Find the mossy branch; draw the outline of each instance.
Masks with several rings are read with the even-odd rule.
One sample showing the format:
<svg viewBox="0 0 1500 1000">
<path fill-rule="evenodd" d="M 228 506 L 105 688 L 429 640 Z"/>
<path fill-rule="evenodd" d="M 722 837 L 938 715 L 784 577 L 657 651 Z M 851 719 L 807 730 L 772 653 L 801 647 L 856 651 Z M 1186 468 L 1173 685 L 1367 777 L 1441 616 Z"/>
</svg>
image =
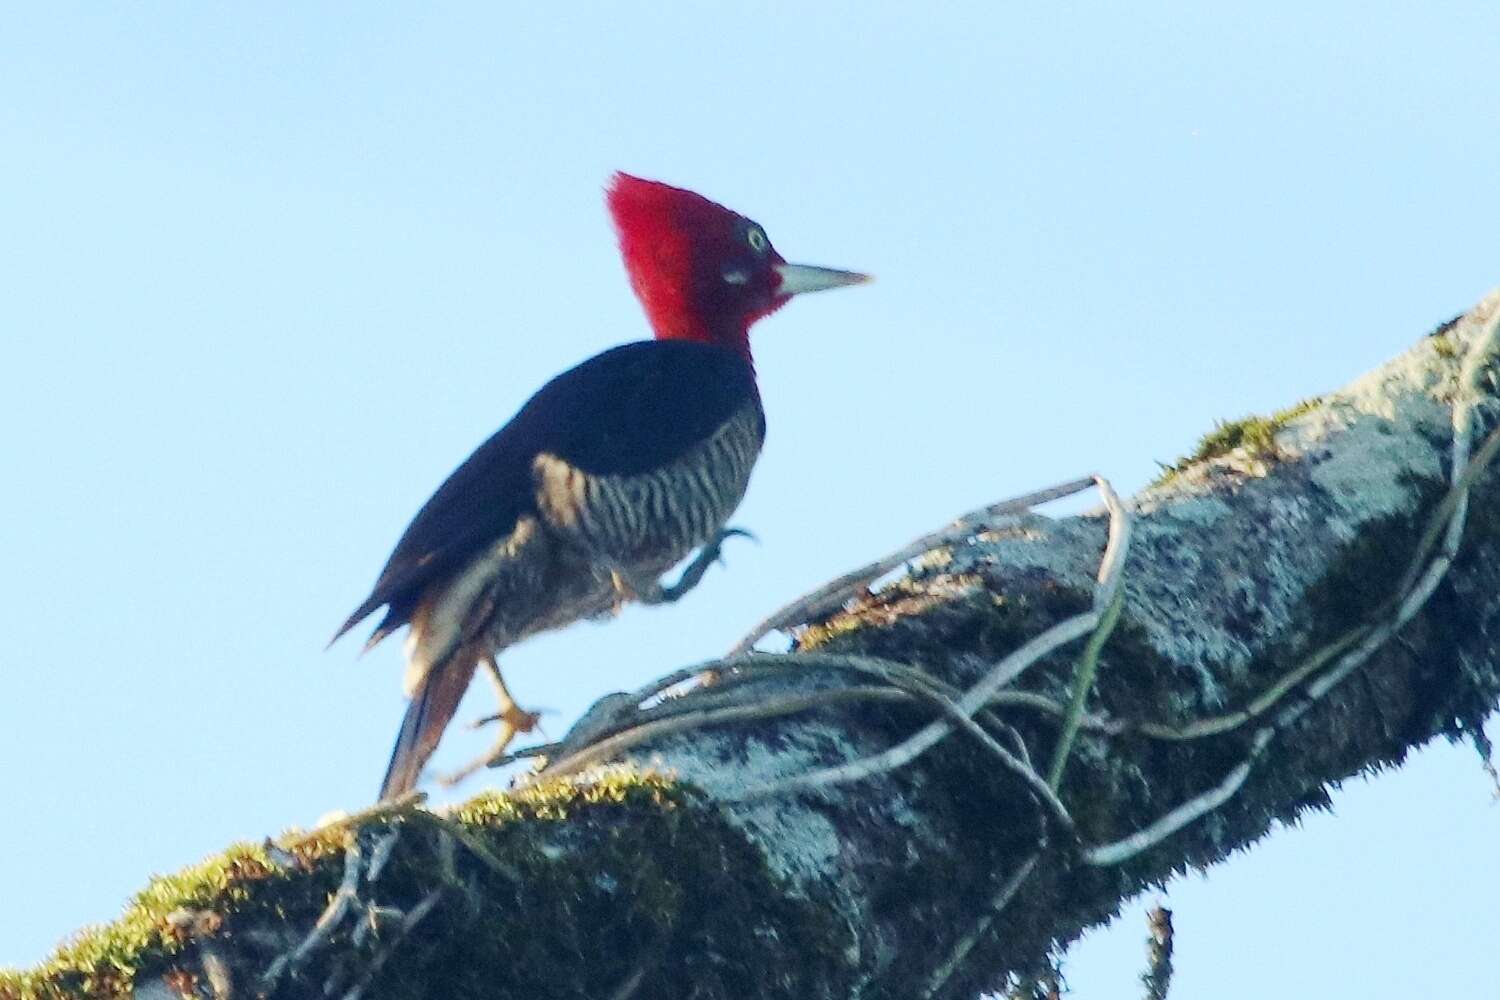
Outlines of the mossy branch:
<svg viewBox="0 0 1500 1000">
<path fill-rule="evenodd" d="M 1430 737 L 1475 734 L 1500 697 L 1500 638 L 1486 625 L 1500 614 L 1500 488 L 1485 468 L 1500 449 L 1500 409 L 1475 358 L 1500 309 L 1497 296 L 1354 385 L 1215 440 L 1135 500 L 1129 574 L 1103 604 L 1094 577 L 1111 521 L 1098 514 L 1052 520 L 1001 503 L 871 566 L 906 571 L 882 588 L 855 572 L 771 620 L 792 642 L 791 655 L 751 654 L 710 664 L 713 683 L 680 693 L 705 667 L 676 672 L 643 691 L 610 696 L 548 755 L 554 776 L 438 814 L 407 801 L 258 846 L 245 845 L 147 887 L 119 922 L 84 934 L 36 970 L 0 974 L 0 998 L 103 996 L 452 997 L 972 997 L 1027 976 L 1123 901 L 1190 865 L 1212 864 L 1321 802 L 1330 783 L 1395 761 Z M 944 732 L 895 768 L 850 766 L 877 759 L 935 726 Z M 1066 645 L 1091 635 L 1095 678 L 1073 671 Z M 854 774 L 856 781 L 808 784 L 816 773 Z M 1109 609 L 1120 609 L 1112 634 L 1100 625 Z M 1050 762 L 1051 788 L 1031 762 Z"/>
</svg>

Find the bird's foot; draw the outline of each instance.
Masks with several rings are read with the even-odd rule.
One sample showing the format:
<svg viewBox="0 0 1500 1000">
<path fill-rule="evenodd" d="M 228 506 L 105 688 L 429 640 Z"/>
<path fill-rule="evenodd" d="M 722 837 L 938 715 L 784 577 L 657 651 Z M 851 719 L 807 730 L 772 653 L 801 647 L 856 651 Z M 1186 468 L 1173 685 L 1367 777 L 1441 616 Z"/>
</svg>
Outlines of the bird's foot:
<svg viewBox="0 0 1500 1000">
<path fill-rule="evenodd" d="M 511 709 L 480 717 L 470 723 L 469 728 L 477 730 L 496 723 L 508 723 L 514 727 L 516 733 L 540 732 L 546 735 L 540 723 L 544 716 L 557 713 L 557 709 L 545 708 L 534 712 L 513 708 Z"/>
<path fill-rule="evenodd" d="M 738 536 L 757 541 L 756 536 L 748 530 L 736 527 L 730 527 L 719 530 L 711 540 L 702 547 L 694 558 L 684 569 L 675 583 L 663 586 L 659 581 L 654 581 L 644 594 L 637 594 L 637 599 L 646 604 L 662 604 L 675 602 L 697 587 L 708 570 L 713 564 L 722 560 L 722 548 L 727 539 Z"/>
<path fill-rule="evenodd" d="M 634 602 L 649 605 L 674 603 L 696 588 L 711 565 L 722 560 L 722 546 L 728 538 L 738 536 L 756 541 L 756 536 L 748 530 L 739 528 L 727 528 L 721 530 L 703 546 L 684 569 L 675 583 L 664 585 L 658 580 L 636 578 L 625 570 L 615 567 L 599 571 L 601 580 L 607 580 L 613 596 L 612 604 L 591 616 L 594 620 L 607 620 L 620 614 L 627 603 Z"/>
<path fill-rule="evenodd" d="M 479 719 L 473 724 L 474 728 L 493 723 L 499 723 L 499 728 L 495 738 L 487 751 L 458 770 L 441 778 L 439 783 L 450 788 L 490 765 L 495 760 L 503 756 L 516 735 L 529 734 L 538 729 L 543 714 L 522 709 L 512 703 L 504 707 L 496 714 Z"/>
<path fill-rule="evenodd" d="M 543 713 L 536 711 L 524 710 L 513 704 L 500 712 L 498 720 L 502 725 L 502 729 L 509 728 L 512 736 L 519 734 L 527 734 L 537 729 L 542 718 Z"/>
</svg>

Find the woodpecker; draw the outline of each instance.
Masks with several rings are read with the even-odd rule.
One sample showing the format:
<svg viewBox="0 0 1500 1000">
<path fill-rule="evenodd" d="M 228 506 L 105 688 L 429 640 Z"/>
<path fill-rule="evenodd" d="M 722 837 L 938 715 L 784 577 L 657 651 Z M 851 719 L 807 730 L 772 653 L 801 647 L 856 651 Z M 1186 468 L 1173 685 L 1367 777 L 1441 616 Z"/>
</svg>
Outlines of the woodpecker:
<svg viewBox="0 0 1500 1000">
<path fill-rule="evenodd" d="M 478 668 L 484 667 L 500 699 L 501 747 L 516 733 L 530 731 L 538 717 L 517 707 L 500 674 L 496 655 L 526 637 L 617 609 L 624 601 L 661 602 L 682 595 L 716 556 L 728 519 L 742 499 L 767 429 L 749 342 L 749 328 L 796 295 L 870 280 L 862 273 L 786 263 L 758 223 L 690 191 L 617 172 L 605 193 L 628 277 L 655 337 L 614 347 L 553 378 L 447 478 L 405 529 L 367 598 L 340 627 L 333 642 L 383 606 L 386 613 L 364 648 L 407 626 L 404 690 L 409 702 L 380 791 L 382 802 L 412 790 Z M 702 550 L 677 587 L 664 588 L 658 578 L 697 549 Z"/>
</svg>

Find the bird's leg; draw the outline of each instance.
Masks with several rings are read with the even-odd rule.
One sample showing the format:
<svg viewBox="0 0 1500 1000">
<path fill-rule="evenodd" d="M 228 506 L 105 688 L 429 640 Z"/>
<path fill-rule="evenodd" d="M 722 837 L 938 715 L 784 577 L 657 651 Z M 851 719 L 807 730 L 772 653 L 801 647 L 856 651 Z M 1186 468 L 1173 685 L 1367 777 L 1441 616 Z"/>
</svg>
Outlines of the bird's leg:
<svg viewBox="0 0 1500 1000">
<path fill-rule="evenodd" d="M 633 600 L 639 600 L 643 590 L 649 590 L 656 582 L 647 580 L 643 585 L 637 578 L 623 570 L 613 568 L 608 571 L 611 586 L 614 596 L 614 601 L 608 609 L 600 613 L 598 617 L 604 619 L 620 616 L 625 604 Z"/>
<path fill-rule="evenodd" d="M 613 605 L 591 616 L 596 620 L 607 620 L 620 614 L 626 604 L 633 601 L 648 605 L 674 603 L 695 588 L 713 563 L 720 560 L 723 541 L 735 535 L 755 540 L 755 536 L 747 530 L 739 528 L 726 528 L 718 531 L 712 539 L 702 547 L 674 584 L 664 586 L 659 580 L 639 577 L 625 568 L 615 566 L 599 567 L 596 572 L 601 580 L 607 579 L 614 595 Z"/>
<path fill-rule="evenodd" d="M 508 690 L 496 661 L 493 655 L 483 655 L 478 662 L 491 682 L 497 698 L 497 714 L 480 720 L 480 724 L 492 721 L 499 723 L 499 729 L 489 749 L 459 770 L 441 779 L 443 784 L 449 786 L 456 784 L 489 765 L 490 761 L 502 756 L 516 735 L 528 733 L 535 729 L 541 718 L 541 714 L 519 708 Z"/>
<path fill-rule="evenodd" d="M 738 536 L 756 540 L 754 535 L 746 529 L 731 527 L 719 530 L 711 540 L 702 547 L 690 563 L 685 567 L 675 583 L 666 586 L 654 580 L 644 587 L 635 587 L 634 598 L 646 604 L 659 604 L 672 603 L 682 598 L 699 584 L 711 565 L 720 560 L 723 544 L 728 538 Z"/>
<path fill-rule="evenodd" d="M 491 654 L 481 658 L 480 662 L 496 693 L 498 709 L 497 715 L 501 725 L 501 734 L 497 739 L 498 745 L 494 750 L 495 754 L 501 752 L 515 735 L 528 733 L 535 729 L 542 716 L 538 713 L 520 709 L 509 692 L 495 659 Z"/>
</svg>

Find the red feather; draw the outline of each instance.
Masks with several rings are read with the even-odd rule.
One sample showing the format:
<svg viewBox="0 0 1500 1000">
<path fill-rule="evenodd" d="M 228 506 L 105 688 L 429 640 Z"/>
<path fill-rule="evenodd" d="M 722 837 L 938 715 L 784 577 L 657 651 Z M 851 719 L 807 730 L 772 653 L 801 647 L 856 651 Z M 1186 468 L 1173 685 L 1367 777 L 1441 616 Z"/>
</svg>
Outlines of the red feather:
<svg viewBox="0 0 1500 1000">
<path fill-rule="evenodd" d="M 788 297 L 777 294 L 779 280 L 772 267 L 786 262 L 766 241 L 759 251 L 749 237 L 753 230 L 763 242 L 765 233 L 755 222 L 691 191 L 617 172 L 605 196 L 618 233 L 622 256 L 634 290 L 647 315 L 657 339 L 688 339 L 729 347 L 749 358 L 749 326 L 785 303 Z M 726 272 L 744 276 L 742 281 L 726 282 Z"/>
</svg>

